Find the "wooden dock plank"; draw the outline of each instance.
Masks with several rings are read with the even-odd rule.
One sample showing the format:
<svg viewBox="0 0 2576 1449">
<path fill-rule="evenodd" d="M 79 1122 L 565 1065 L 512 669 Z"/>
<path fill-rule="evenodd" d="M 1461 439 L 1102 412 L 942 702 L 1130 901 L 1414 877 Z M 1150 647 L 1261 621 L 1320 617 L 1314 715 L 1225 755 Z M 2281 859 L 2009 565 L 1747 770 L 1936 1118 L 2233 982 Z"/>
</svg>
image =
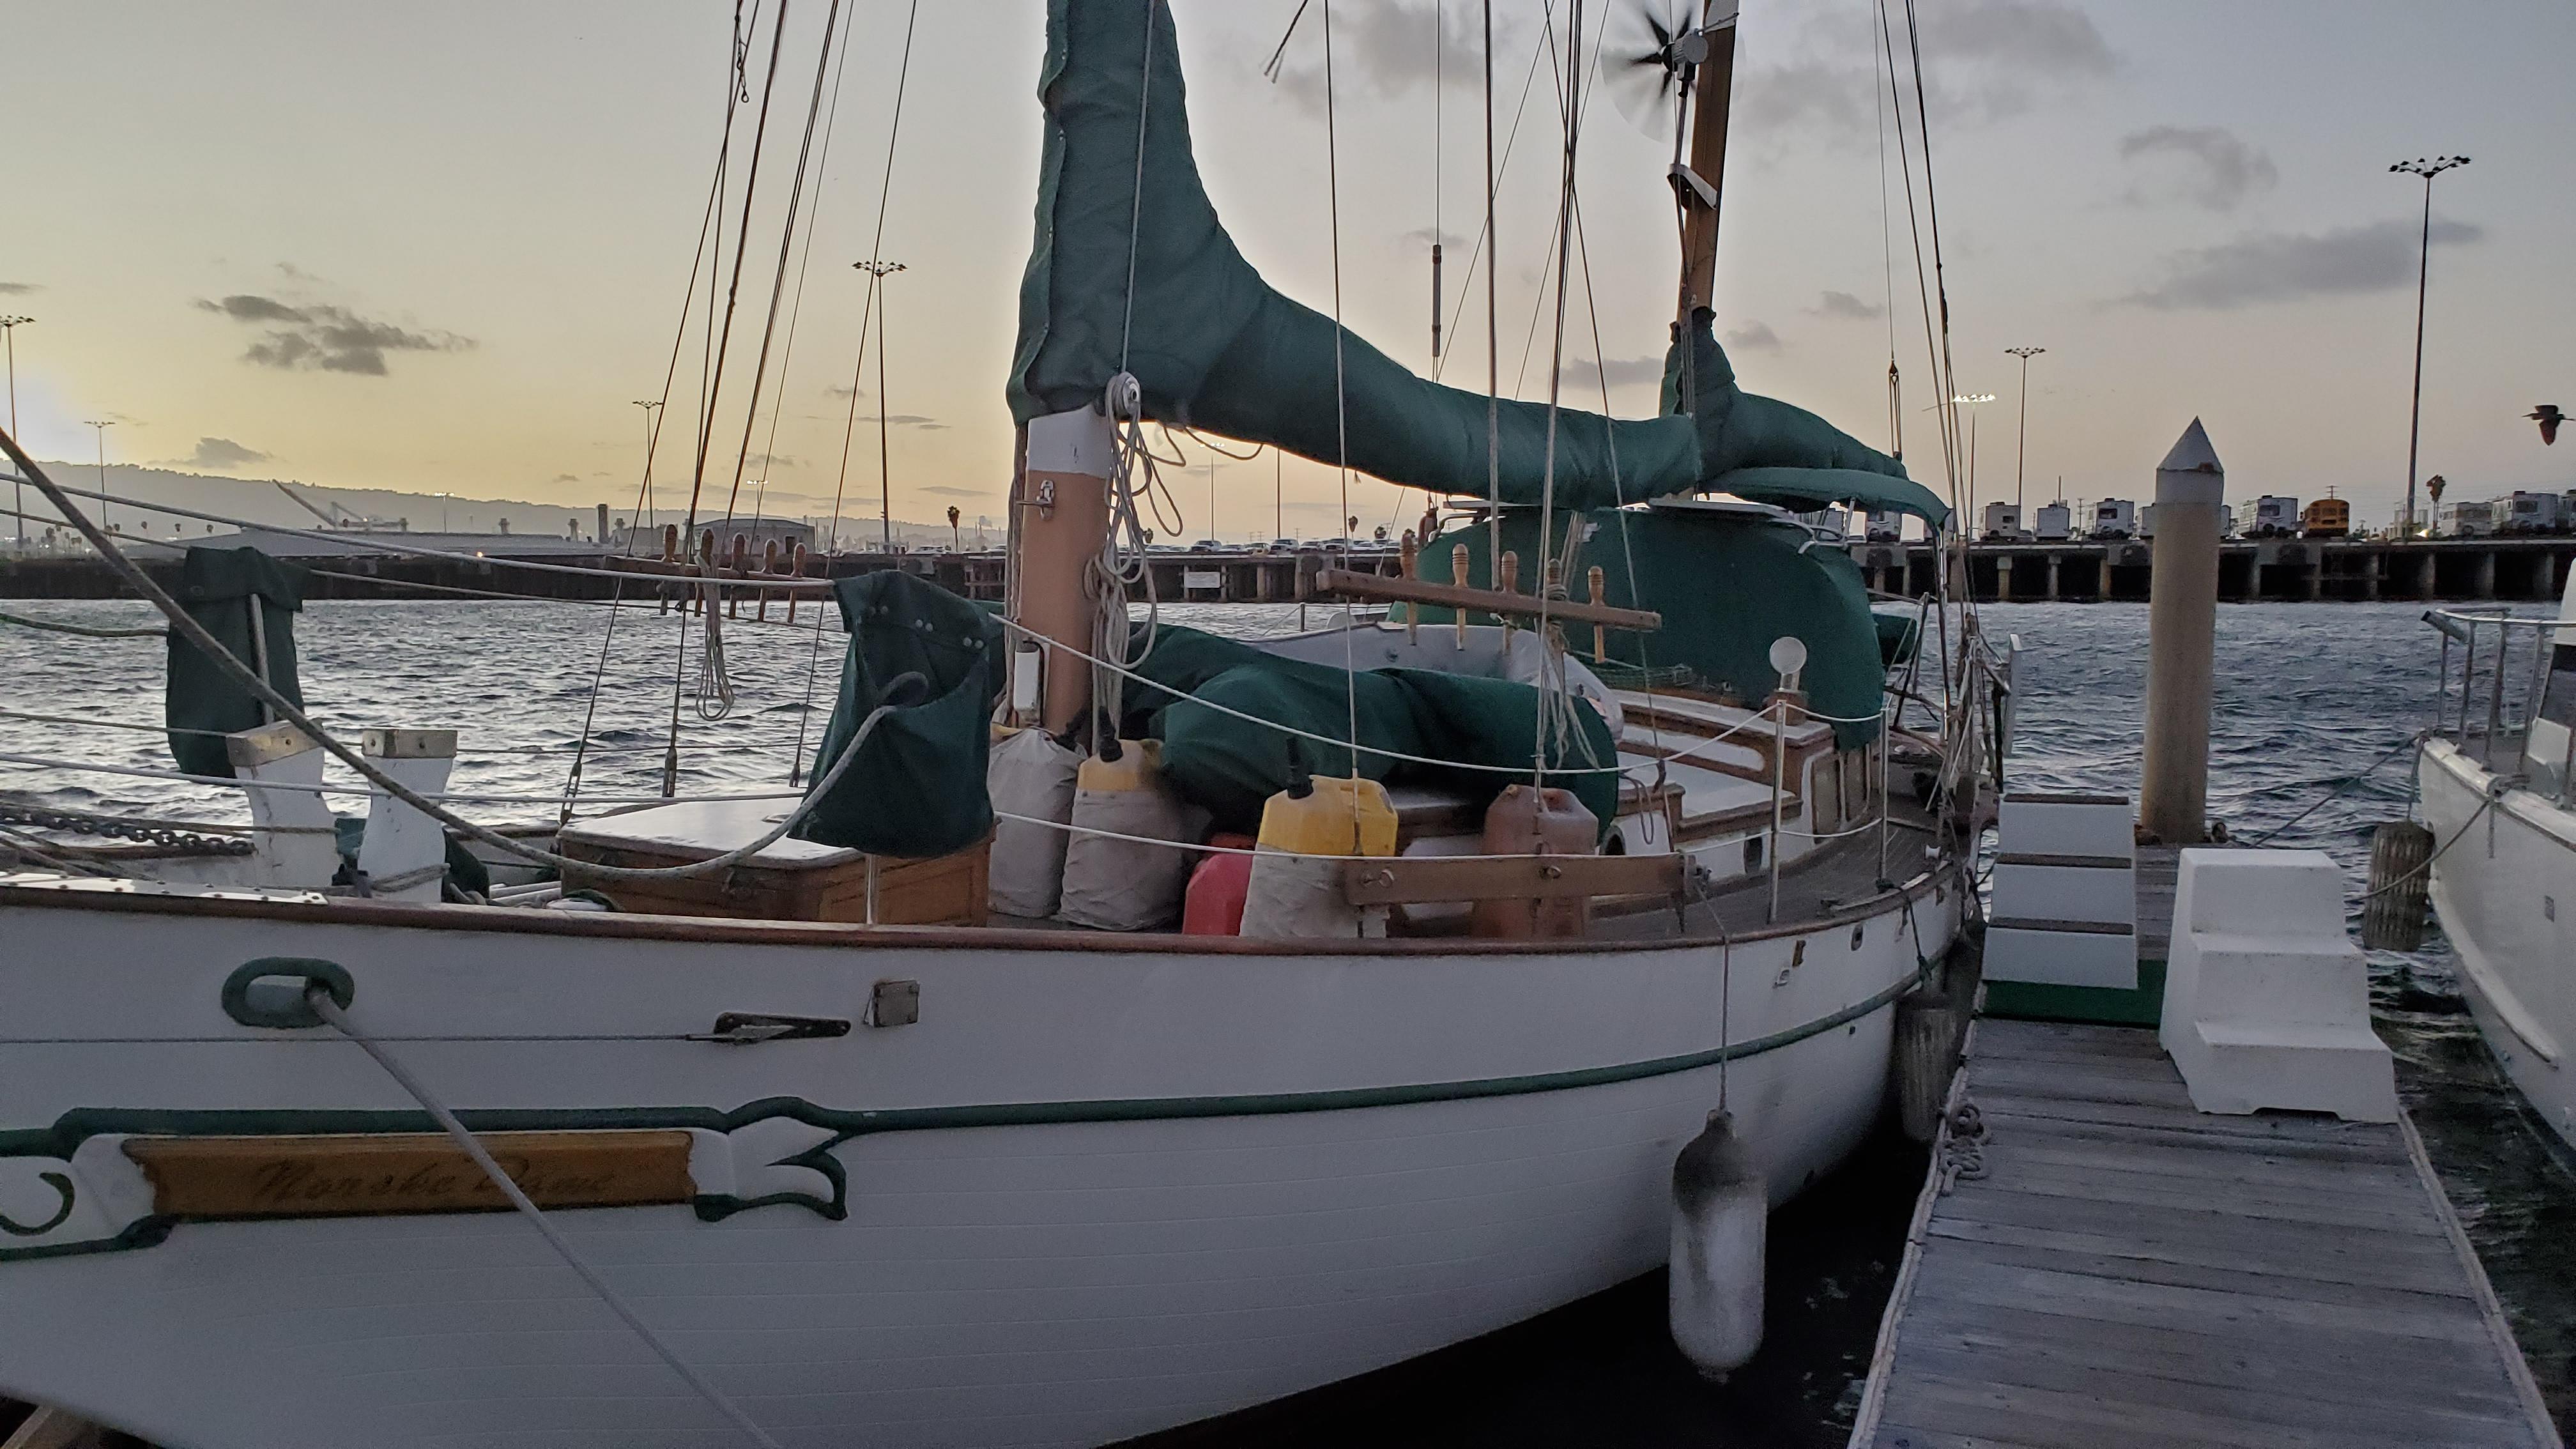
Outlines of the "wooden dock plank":
<svg viewBox="0 0 2576 1449">
<path fill-rule="evenodd" d="M 1980 1019 L 1953 1094 L 1976 1105 L 1986 1129 L 1979 1172 L 1928 1182 L 1851 1444 L 1927 1449 L 2079 1443 L 2123 1449 L 2218 1445 L 2535 1446 L 2559 1443 L 2490 1294 L 2404 1126 L 2269 1114 L 2234 1117 L 2197 1113 L 2150 1030 Z"/>
</svg>

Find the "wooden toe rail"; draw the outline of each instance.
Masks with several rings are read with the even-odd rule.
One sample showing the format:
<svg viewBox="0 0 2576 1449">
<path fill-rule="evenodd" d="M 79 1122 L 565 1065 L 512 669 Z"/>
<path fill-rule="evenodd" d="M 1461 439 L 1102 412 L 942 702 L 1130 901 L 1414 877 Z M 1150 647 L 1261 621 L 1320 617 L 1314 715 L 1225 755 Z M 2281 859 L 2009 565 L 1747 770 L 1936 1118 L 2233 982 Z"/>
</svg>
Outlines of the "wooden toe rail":
<svg viewBox="0 0 2576 1449">
<path fill-rule="evenodd" d="M 1685 858 L 1676 853 L 1630 856 L 1409 857 L 1349 861 L 1344 868 L 1344 890 L 1351 905 L 1362 906 L 1580 897 L 1671 896 L 1683 891 Z"/>
</svg>

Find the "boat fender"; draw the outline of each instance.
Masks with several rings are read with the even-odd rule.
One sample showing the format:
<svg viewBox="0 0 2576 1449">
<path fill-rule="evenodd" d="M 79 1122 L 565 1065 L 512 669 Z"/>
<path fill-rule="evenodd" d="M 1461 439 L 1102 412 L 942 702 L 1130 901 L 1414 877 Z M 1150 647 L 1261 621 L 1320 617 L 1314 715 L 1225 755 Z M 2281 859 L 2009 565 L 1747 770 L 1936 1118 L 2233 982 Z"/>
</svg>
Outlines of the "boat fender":
<svg viewBox="0 0 2576 1449">
<path fill-rule="evenodd" d="M 2412 951 L 2420 949 L 2424 940 L 2429 883 L 2429 863 L 2435 848 L 2434 834 L 2424 826 L 2407 820 L 2379 824 L 2373 832 L 2363 919 L 2362 945 L 2371 950 Z"/>
<path fill-rule="evenodd" d="M 1679 1152 L 1673 1168 L 1668 1283 L 1669 1330 L 1676 1347 L 1705 1376 L 1721 1381 L 1753 1357 L 1762 1339 L 1768 1189 L 1725 1112 L 1711 1112 L 1704 1130 Z"/>
<path fill-rule="evenodd" d="M 1160 764 L 1160 742 L 1103 740 L 1100 754 L 1079 764 L 1070 815 L 1072 834 L 1066 850 L 1059 918 L 1070 924 L 1104 930 L 1131 931 L 1161 928 L 1179 918 L 1194 848 L 1206 828 L 1206 813 L 1186 803 L 1164 777 Z"/>
<path fill-rule="evenodd" d="M 1040 728 L 1014 731 L 994 744 L 988 763 L 988 789 L 997 818 L 988 869 L 989 909 L 1000 914 L 1039 919 L 1053 917 L 1060 908 L 1069 838 L 1064 827 L 1071 823 L 1081 757 Z"/>
</svg>

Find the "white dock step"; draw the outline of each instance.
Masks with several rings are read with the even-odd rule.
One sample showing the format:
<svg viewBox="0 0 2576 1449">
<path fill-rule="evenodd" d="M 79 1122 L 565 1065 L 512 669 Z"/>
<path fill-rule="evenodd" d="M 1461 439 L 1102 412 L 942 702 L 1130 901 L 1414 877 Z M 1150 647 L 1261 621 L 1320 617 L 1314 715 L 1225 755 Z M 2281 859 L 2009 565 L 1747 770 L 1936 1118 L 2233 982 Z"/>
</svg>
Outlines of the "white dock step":
<svg viewBox="0 0 2576 1449">
<path fill-rule="evenodd" d="M 2322 852 L 2193 848 L 2181 852 L 2172 943 L 2159 1039 L 2180 1070 L 2194 1104 L 2203 1112 L 2241 1114 L 2269 1109 L 2329 1112 L 2351 1121 L 2388 1122 L 2397 1118 L 2392 1055 L 2370 1028 L 2366 962 L 2346 933 L 2339 868 Z"/>
<path fill-rule="evenodd" d="M 2012 851 L 1997 857 L 1992 878 L 1993 912 L 1998 916 L 2134 926 L 2136 910 L 2134 863 L 2121 857 L 2029 854 Z"/>
<path fill-rule="evenodd" d="M 1986 980 L 2130 991 L 2138 986 L 2135 931 L 2128 925 L 1997 916 L 1989 925 L 1983 954 L 1983 974 Z"/>
<path fill-rule="evenodd" d="M 1998 824 L 2002 848 L 2015 854 L 2106 857 L 2135 862 L 2135 828 L 2132 806 L 2127 796 L 2102 794 L 2054 794 L 2015 792 L 2005 794 L 2000 804 Z"/>
</svg>

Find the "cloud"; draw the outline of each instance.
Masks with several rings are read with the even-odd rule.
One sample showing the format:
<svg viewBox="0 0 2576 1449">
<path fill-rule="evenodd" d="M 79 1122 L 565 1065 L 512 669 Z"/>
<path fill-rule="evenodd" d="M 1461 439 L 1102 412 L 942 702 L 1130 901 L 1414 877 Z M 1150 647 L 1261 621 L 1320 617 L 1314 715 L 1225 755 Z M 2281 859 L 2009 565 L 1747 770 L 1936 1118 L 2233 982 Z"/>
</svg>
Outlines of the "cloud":
<svg viewBox="0 0 2576 1449">
<path fill-rule="evenodd" d="M 1473 239 L 1462 233 L 1427 227 L 1421 227 L 1405 233 L 1401 239 L 1410 246 L 1426 250 L 1436 241 L 1443 244 L 1448 250 L 1455 251 L 1470 245 Z"/>
<path fill-rule="evenodd" d="M 1924 10 L 1920 33 L 1926 87 L 1936 128 L 1982 123 L 2026 112 L 2049 95 L 2062 95 L 2108 77 L 2119 68 L 2119 58 L 2088 14 L 2065 0 L 1961 0 Z M 1794 134 L 1813 137 L 1838 146 L 1875 144 L 1881 106 L 1879 73 L 1872 60 L 1882 42 L 1872 16 L 1835 8 L 1810 11 L 1811 17 L 1782 48 L 1783 60 L 1738 68 L 1734 112 L 1738 128 L 1748 139 L 1775 142 Z M 1901 88 L 1910 130 L 1914 122 L 1915 95 L 1910 76 Z M 1893 30 L 1900 66 L 1909 60 L 1901 16 Z"/>
<path fill-rule="evenodd" d="M 1836 290 L 1823 290 L 1817 307 L 1809 309 L 1811 315 L 1836 320 L 1874 320 L 1884 316 L 1885 309 L 1881 305 L 1864 301 L 1854 294 Z"/>
<path fill-rule="evenodd" d="M 894 414 L 885 416 L 884 421 L 894 426 L 914 428 L 920 430 L 944 430 L 949 426 L 932 417 L 913 414 Z M 871 423 L 879 421 L 878 415 L 860 415 L 857 421 Z"/>
<path fill-rule="evenodd" d="M 967 498 L 987 498 L 996 496 L 996 490 L 987 488 L 982 489 L 941 485 L 920 488 L 914 491 L 926 494 Z"/>
<path fill-rule="evenodd" d="M 2122 302 L 2158 310 L 2225 309 L 2316 296 L 2349 295 L 2396 289 L 2416 276 L 2420 235 L 2416 221 L 2397 219 L 2313 234 L 2259 233 L 2214 247 L 2183 250 L 2167 256 L 2163 281 L 2122 298 Z M 2467 244 L 2482 240 L 2485 231 L 2474 224 L 2435 220 L 2430 239 L 2439 244 Z"/>
<path fill-rule="evenodd" d="M 1765 323 L 1754 321 L 1741 328 L 1730 330 L 1724 337 L 1726 348 L 1737 351 L 1777 351 L 1786 346 L 1781 338 Z"/>
<path fill-rule="evenodd" d="M 1645 383 L 1661 383 L 1665 369 L 1665 358 L 1658 353 L 1623 359 L 1610 359 L 1605 363 L 1579 359 L 1567 362 L 1560 373 L 1561 386 L 1566 389 L 1600 388 L 1605 376 L 1608 384 L 1614 387 Z"/>
<path fill-rule="evenodd" d="M 801 461 L 791 456 L 762 452 L 755 452 L 747 455 L 744 460 L 745 466 L 765 471 L 773 469 L 792 469 L 802 466 Z"/>
<path fill-rule="evenodd" d="M 567 472 L 556 474 L 550 482 L 554 483 L 576 483 L 582 480 L 576 475 Z"/>
<path fill-rule="evenodd" d="M 473 340 L 450 333 L 413 331 L 395 324 L 365 318 L 343 307 L 327 304 L 297 305 L 259 294 L 234 294 L 215 301 L 199 300 L 196 307 L 266 331 L 242 354 L 245 361 L 282 370 L 319 370 L 369 376 L 385 376 L 388 351 L 463 351 L 476 345 Z"/>
<path fill-rule="evenodd" d="M 44 289 L 38 284 L 15 282 L 0 282 L 0 295 L 28 295 Z"/>
<path fill-rule="evenodd" d="M 2255 191 L 2275 185 L 2278 173 L 2268 155 L 2222 128 L 2160 125 L 2126 135 L 2119 144 L 2119 156 L 2129 165 L 2132 179 L 2125 198 L 2137 205 L 2179 200 L 2214 211 L 2231 211 Z"/>
<path fill-rule="evenodd" d="M 836 385 L 827 385 L 824 390 L 830 396 L 846 399 L 856 396 L 867 396 L 865 388 L 855 388 Z"/>
<path fill-rule="evenodd" d="M 184 459 L 170 460 L 165 466 L 198 469 L 224 470 L 270 461 L 273 455 L 244 446 L 228 438 L 204 436 L 199 439 L 193 452 Z"/>
<path fill-rule="evenodd" d="M 1382 0 L 1377 4 L 1344 7 L 1337 12 L 1333 36 L 1335 83 L 1389 99 L 1429 87 L 1437 74 L 1448 85 L 1462 87 L 1481 83 L 1482 21 L 1469 5 L 1436 5 L 1429 0 Z M 1324 98 L 1321 7 L 1309 7 L 1290 41 L 1278 75 L 1278 88 L 1303 108 L 1321 112 Z M 1526 42 L 1505 43 L 1514 28 L 1507 22 L 1496 27 L 1497 62 L 1506 54 L 1526 52 Z"/>
</svg>

